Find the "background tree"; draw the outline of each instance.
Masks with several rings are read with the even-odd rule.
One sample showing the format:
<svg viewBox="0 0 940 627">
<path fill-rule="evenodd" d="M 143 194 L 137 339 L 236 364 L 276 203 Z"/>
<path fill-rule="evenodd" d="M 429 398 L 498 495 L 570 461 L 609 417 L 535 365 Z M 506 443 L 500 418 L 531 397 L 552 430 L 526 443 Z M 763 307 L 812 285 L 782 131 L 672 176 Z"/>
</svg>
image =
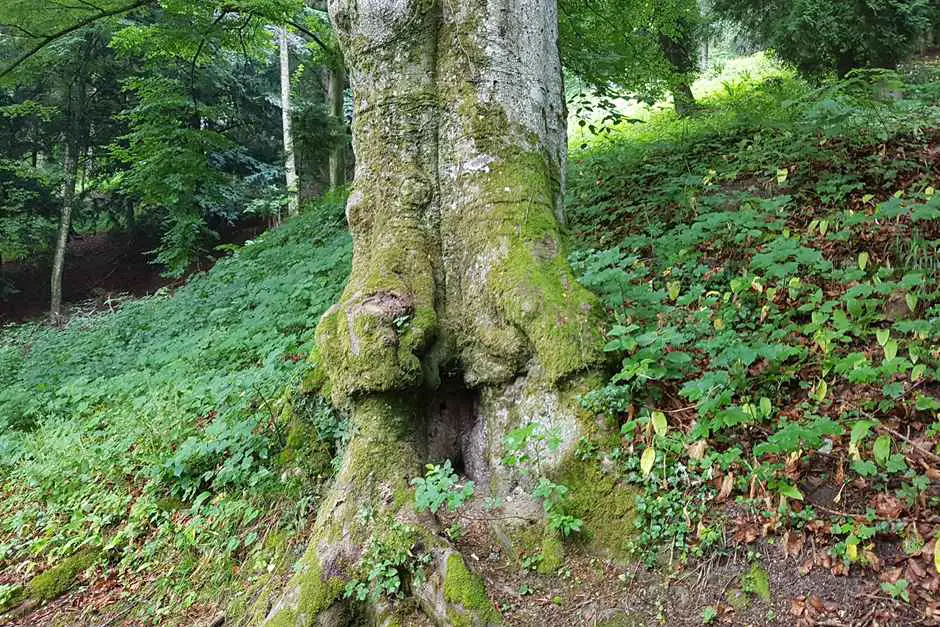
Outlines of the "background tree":
<svg viewBox="0 0 940 627">
<path fill-rule="evenodd" d="M 718 16 L 739 23 L 761 44 L 772 49 L 781 59 L 792 64 L 805 74 L 814 75 L 836 72 L 840 77 L 857 68 L 892 68 L 915 52 L 922 37 L 930 29 L 931 12 L 937 13 L 930 0 L 868 0 L 862 3 L 851 0 L 774 0 L 770 2 L 750 0 L 715 0 L 713 9 Z"/>
<path fill-rule="evenodd" d="M 666 93 L 672 93 L 678 112 L 686 113 L 694 101 L 689 86 L 697 70 L 697 59 L 703 24 L 697 1 L 691 0 L 671 0 L 667 2 L 653 3 L 634 0 L 561 0 L 559 4 L 561 53 L 565 68 L 600 95 L 631 93 L 644 100 L 654 102 Z"/>
</svg>

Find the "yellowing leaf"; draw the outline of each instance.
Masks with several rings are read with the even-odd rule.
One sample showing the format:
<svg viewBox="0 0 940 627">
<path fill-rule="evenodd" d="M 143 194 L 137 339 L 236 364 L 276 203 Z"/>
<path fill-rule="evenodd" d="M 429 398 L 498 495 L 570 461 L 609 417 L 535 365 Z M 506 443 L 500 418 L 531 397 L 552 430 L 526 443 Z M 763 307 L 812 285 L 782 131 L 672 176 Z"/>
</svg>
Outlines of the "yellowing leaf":
<svg viewBox="0 0 940 627">
<path fill-rule="evenodd" d="M 822 402 L 826 397 L 828 391 L 828 387 L 826 381 L 821 379 L 818 384 L 814 393 L 814 397 L 818 402 Z"/>
<path fill-rule="evenodd" d="M 885 464 L 889 458 L 891 446 L 891 438 L 886 435 L 880 435 L 875 441 L 873 448 L 873 456 L 878 463 Z"/>
<path fill-rule="evenodd" d="M 827 231 L 828 231 L 829 224 L 828 220 L 821 220 L 819 224 L 819 229 L 821 236 L 825 236 Z"/>
<path fill-rule="evenodd" d="M 677 281 L 671 281 L 667 283 L 667 288 L 670 299 L 674 301 L 678 298 L 681 292 L 681 283 Z"/>
<path fill-rule="evenodd" d="M 651 420 L 655 433 L 660 436 L 665 436 L 668 430 L 668 426 L 666 417 L 664 413 L 659 411 L 654 411 L 651 416 Z"/>
<path fill-rule="evenodd" d="M 932 197 L 935 193 L 936 191 L 934 187 L 930 186 L 926 188 L 924 192 L 926 197 Z"/>
<path fill-rule="evenodd" d="M 934 543 L 934 550 L 933 554 L 934 560 L 934 565 L 937 572 L 940 573 L 940 532 L 935 536 Z"/>
<path fill-rule="evenodd" d="M 783 184 L 787 181 L 789 173 L 788 169 L 782 168 L 777 170 L 776 179 L 779 185 Z"/>
<path fill-rule="evenodd" d="M 886 343 L 883 348 L 886 360 L 889 361 L 894 359 L 897 355 L 898 349 L 898 345 L 895 340 L 891 340 Z"/>
<path fill-rule="evenodd" d="M 648 476 L 651 472 L 656 458 L 655 448 L 651 447 L 647 447 L 644 451 L 641 457 L 640 466 L 642 472 L 644 476 Z"/>
<path fill-rule="evenodd" d="M 881 330 L 876 330 L 875 334 L 879 345 L 883 347 L 887 343 L 890 338 L 890 330 L 886 329 L 879 329 Z"/>
<path fill-rule="evenodd" d="M 861 252 L 858 257 L 858 267 L 863 271 L 865 270 L 868 264 L 869 260 L 869 253 L 865 252 Z"/>
<path fill-rule="evenodd" d="M 846 544 L 846 555 L 850 561 L 854 563 L 858 561 L 858 546 L 856 543 Z"/>
</svg>

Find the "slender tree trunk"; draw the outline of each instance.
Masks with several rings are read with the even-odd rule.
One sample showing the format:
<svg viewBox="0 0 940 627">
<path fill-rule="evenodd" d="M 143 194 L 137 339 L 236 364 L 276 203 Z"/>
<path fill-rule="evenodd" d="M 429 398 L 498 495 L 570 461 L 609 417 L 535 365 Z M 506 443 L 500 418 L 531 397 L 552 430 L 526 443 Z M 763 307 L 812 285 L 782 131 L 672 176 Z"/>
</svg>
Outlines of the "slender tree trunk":
<svg viewBox="0 0 940 627">
<path fill-rule="evenodd" d="M 299 212 L 299 191 L 292 123 L 290 59 L 287 30 L 282 28 L 278 35 L 280 54 L 280 71 L 283 141 L 285 161 L 286 184 L 288 196 L 288 215 L 293 216 Z"/>
<path fill-rule="evenodd" d="M 67 139 L 65 143 L 63 165 L 64 163 L 65 178 L 63 186 L 62 207 L 51 278 L 51 294 L 50 323 L 56 326 L 61 326 L 64 321 L 62 313 L 62 280 L 76 186 L 78 160 L 75 149 Z"/>
<path fill-rule="evenodd" d="M 438 625 L 491 625 L 499 619 L 485 597 L 455 595 L 446 583 L 469 568 L 427 517 L 417 514 L 409 482 L 429 456 L 459 458 L 481 490 L 503 495 L 524 480 L 499 467 L 503 435 L 530 422 L 561 435 L 561 446 L 541 462 L 548 469 L 568 459 L 583 432 L 573 390 L 601 357 L 596 299 L 576 282 L 568 263 L 560 230 L 566 141 L 562 73 L 557 46 L 557 0 L 331 0 L 330 13 L 349 67 L 355 105 L 353 144 L 356 155 L 356 180 L 346 211 L 354 242 L 353 270 L 340 301 L 323 316 L 317 331 L 320 371 L 332 399 L 351 411 L 354 435 L 335 485 L 322 503 L 308 551 L 286 591 L 269 616 L 269 624 L 383 624 L 398 619 L 405 608 L 378 601 L 363 608 L 342 600 L 344 584 L 361 574 L 363 551 L 399 524 L 411 529 L 415 548 L 427 556 L 431 573 L 423 582 L 404 583 L 425 616 Z M 449 448 L 435 440 L 449 414 L 470 416 Z M 483 584 L 468 573 L 476 590 Z M 368 507 L 369 521 L 357 514 Z"/>
<path fill-rule="evenodd" d="M 335 66 L 329 70 L 328 97 L 329 116 L 336 129 L 345 129 L 344 94 L 346 79 L 344 66 L 342 61 L 338 61 Z M 346 135 L 344 130 L 334 140 L 329 157 L 329 174 L 330 188 L 334 190 L 346 184 Z"/>
</svg>

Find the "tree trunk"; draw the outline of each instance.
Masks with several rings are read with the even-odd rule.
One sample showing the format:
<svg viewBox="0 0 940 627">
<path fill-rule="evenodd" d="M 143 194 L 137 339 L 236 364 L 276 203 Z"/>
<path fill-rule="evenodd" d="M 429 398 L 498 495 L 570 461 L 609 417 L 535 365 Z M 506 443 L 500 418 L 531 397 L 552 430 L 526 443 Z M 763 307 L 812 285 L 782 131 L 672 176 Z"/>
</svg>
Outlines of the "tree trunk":
<svg viewBox="0 0 940 627">
<path fill-rule="evenodd" d="M 67 140 L 65 144 L 63 161 L 65 176 L 63 188 L 62 208 L 51 277 L 51 294 L 50 323 L 55 326 L 60 326 L 65 322 L 62 313 L 62 280 L 75 193 L 78 161 L 73 147 Z"/>
<path fill-rule="evenodd" d="M 288 213 L 291 217 L 299 213 L 299 196 L 298 179 L 292 127 L 292 121 L 290 60 L 287 31 L 281 28 L 278 34 L 280 54 L 280 70 L 283 142 L 284 147 L 286 180 L 288 199 Z"/>
<path fill-rule="evenodd" d="M 329 70 L 328 97 L 329 116 L 336 129 L 345 129 L 344 94 L 346 81 L 345 70 L 342 61 L 338 61 L 335 66 Z M 335 139 L 330 151 L 329 160 L 329 175 L 330 189 L 334 190 L 346 184 L 346 139 L 345 130 Z"/>
<path fill-rule="evenodd" d="M 691 24 L 684 22 L 680 22 L 679 27 L 680 33 L 675 37 L 660 35 L 660 45 L 664 55 L 669 63 L 674 74 L 670 91 L 673 97 L 675 110 L 679 117 L 685 117 L 694 112 L 696 104 L 689 81 L 696 70 L 696 61 L 694 57 L 694 40 L 691 30 Z"/>
<path fill-rule="evenodd" d="M 357 177 L 346 211 L 355 246 L 352 274 L 339 303 L 324 314 L 316 334 L 325 392 L 352 411 L 354 434 L 337 482 L 321 505 L 309 550 L 283 597 L 269 616 L 271 624 L 340 624 L 356 611 L 359 623 L 383 624 L 406 607 L 385 602 L 356 607 L 343 601 L 342 588 L 361 571 L 364 548 L 382 541 L 395 524 L 412 530 L 415 550 L 429 556 L 431 575 L 408 589 L 423 614 L 436 624 L 493 624 L 499 619 L 463 559 L 415 508 L 410 482 L 426 460 L 459 459 L 480 490 L 503 495 L 523 479 L 498 466 L 502 438 L 509 430 L 534 422 L 561 435 L 562 444 L 542 465 L 556 466 L 569 456 L 584 428 L 571 389 L 601 358 L 596 299 L 577 283 L 567 263 L 560 227 L 566 142 L 562 74 L 557 45 L 557 8 L 554 0 L 331 0 L 331 16 L 349 67 L 356 111 L 353 133 Z M 476 593 L 456 594 L 450 582 L 464 579 Z M 356 514 L 368 508 L 371 523 Z"/>
</svg>

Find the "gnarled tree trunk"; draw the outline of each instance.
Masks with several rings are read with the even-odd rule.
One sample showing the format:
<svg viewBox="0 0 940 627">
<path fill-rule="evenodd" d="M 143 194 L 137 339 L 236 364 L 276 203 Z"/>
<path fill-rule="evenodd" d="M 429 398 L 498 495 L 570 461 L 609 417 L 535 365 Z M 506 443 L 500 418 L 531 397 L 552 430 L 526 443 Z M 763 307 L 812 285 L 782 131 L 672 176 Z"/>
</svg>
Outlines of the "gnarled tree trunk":
<svg viewBox="0 0 940 627">
<path fill-rule="evenodd" d="M 567 263 L 560 231 L 566 136 L 555 0 L 332 0 L 331 15 L 348 63 L 356 110 L 353 133 L 358 173 L 346 212 L 354 240 L 354 267 L 341 301 L 323 316 L 316 337 L 326 389 L 335 401 L 350 406 L 355 431 L 335 485 L 322 504 L 309 549 L 300 570 L 269 617 L 270 624 L 343 624 L 364 608 L 343 601 L 342 589 L 361 567 L 365 547 L 399 524 L 412 530 L 415 549 L 429 556 L 431 574 L 424 582 L 412 582 L 410 592 L 425 619 L 439 625 L 496 623 L 498 618 L 474 575 L 429 519 L 417 515 L 409 482 L 428 458 L 455 457 L 482 489 L 504 494 L 516 480 L 498 468 L 502 435 L 512 428 L 534 421 L 559 432 L 564 442 L 547 466 L 568 454 L 582 430 L 568 385 L 597 362 L 600 352 L 595 299 L 576 282 Z M 370 604 L 356 624 L 382 624 L 408 610 L 406 605 Z"/>
</svg>

